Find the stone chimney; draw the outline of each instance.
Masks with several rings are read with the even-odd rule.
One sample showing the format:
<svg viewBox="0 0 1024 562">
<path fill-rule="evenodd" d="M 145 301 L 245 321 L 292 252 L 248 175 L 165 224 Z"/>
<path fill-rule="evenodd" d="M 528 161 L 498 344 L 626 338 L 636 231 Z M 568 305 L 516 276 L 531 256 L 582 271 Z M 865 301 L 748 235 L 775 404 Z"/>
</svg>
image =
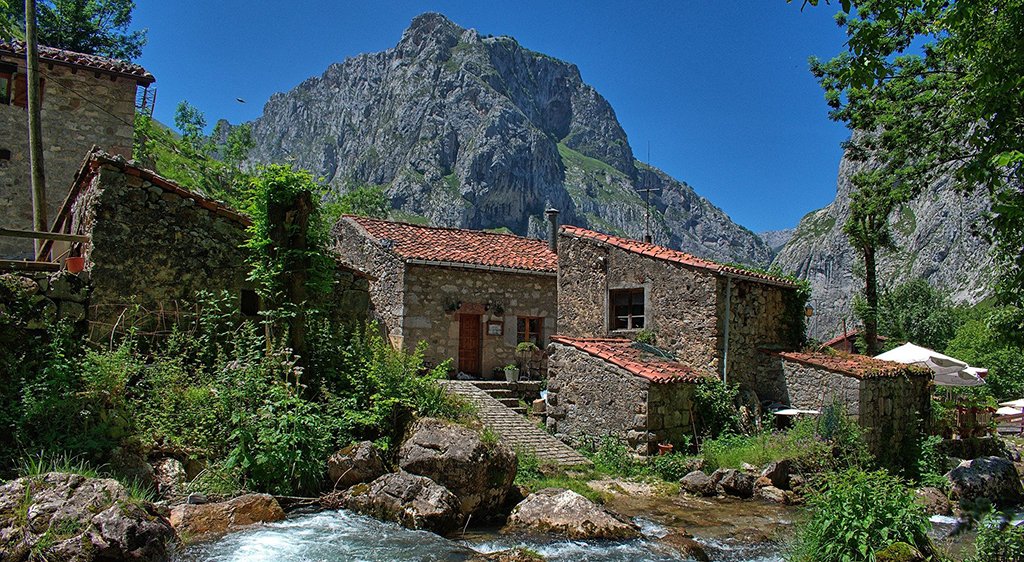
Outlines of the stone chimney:
<svg viewBox="0 0 1024 562">
<path fill-rule="evenodd" d="M 549 248 L 553 253 L 557 253 L 557 240 L 559 224 L 558 223 L 558 218 L 559 210 L 552 208 L 550 208 L 545 211 L 545 215 L 548 221 L 548 240 Z"/>
</svg>

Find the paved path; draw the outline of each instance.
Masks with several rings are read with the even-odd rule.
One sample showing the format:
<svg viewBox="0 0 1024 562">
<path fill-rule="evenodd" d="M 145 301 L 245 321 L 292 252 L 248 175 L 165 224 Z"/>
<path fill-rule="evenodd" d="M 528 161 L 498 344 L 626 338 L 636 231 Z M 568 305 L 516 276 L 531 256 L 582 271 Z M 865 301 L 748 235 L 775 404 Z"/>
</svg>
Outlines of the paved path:
<svg viewBox="0 0 1024 562">
<path fill-rule="evenodd" d="M 478 415 L 483 424 L 499 434 L 503 441 L 513 448 L 532 450 L 541 462 L 551 462 L 563 466 L 588 466 L 592 464 L 590 460 L 535 425 L 526 418 L 516 413 L 468 381 L 449 380 L 441 382 L 448 391 L 463 397 L 476 406 L 478 410 Z"/>
</svg>

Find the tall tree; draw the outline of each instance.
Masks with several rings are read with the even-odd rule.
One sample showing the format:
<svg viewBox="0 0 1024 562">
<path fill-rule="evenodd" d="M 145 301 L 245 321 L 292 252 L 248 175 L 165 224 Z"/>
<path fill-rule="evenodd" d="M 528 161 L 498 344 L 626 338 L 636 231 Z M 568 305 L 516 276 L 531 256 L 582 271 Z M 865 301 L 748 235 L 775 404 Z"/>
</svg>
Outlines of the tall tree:
<svg viewBox="0 0 1024 562">
<path fill-rule="evenodd" d="M 987 189 L 992 202 L 991 237 L 1000 276 L 998 295 L 1006 302 L 1020 307 L 1024 301 L 1024 107 L 1024 0 L 841 0 L 836 22 L 847 30 L 847 50 L 825 63 L 812 58 L 811 67 L 825 91 L 832 117 L 863 133 L 848 142 L 849 153 L 856 158 L 874 158 L 882 164 L 882 173 L 898 179 L 913 195 L 939 175 L 952 174 L 964 190 Z M 820 0 L 804 0 L 804 5 L 818 5 Z"/>
<path fill-rule="evenodd" d="M 135 4 L 133 0 L 45 0 L 38 2 L 38 31 L 40 44 L 87 54 L 94 54 L 124 60 L 132 60 L 139 57 L 146 42 L 146 30 L 130 30 Z M 10 38 L 20 35 L 18 31 L 24 32 L 25 19 L 20 0 L 0 0 L 0 37 Z"/>
</svg>

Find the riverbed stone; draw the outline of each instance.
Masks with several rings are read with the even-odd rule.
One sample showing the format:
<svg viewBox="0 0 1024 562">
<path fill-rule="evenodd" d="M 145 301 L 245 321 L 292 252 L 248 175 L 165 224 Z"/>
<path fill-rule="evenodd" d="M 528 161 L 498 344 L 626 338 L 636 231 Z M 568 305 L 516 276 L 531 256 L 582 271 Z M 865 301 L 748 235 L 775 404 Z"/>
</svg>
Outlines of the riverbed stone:
<svg viewBox="0 0 1024 562">
<path fill-rule="evenodd" d="M 426 477 L 403 472 L 397 472 L 384 475 L 367 484 L 358 484 L 350 488 L 342 494 L 341 503 L 344 507 L 382 520 L 396 522 L 408 528 L 429 530 L 443 535 L 457 528 L 462 520 L 459 499 L 443 486 Z"/>
<path fill-rule="evenodd" d="M 915 491 L 916 498 L 916 502 L 923 507 L 928 515 L 950 515 L 952 512 L 952 505 L 947 495 L 942 491 L 937 488 L 931 487 L 923 487 Z"/>
<path fill-rule="evenodd" d="M 749 498 L 753 495 L 755 478 L 754 477 L 740 470 L 735 469 L 719 468 L 711 476 L 717 487 L 721 492 L 727 495 L 743 498 Z"/>
<path fill-rule="evenodd" d="M 79 562 L 137 560 L 167 561 L 168 544 L 175 538 L 172 528 L 151 504 L 132 499 L 123 485 L 112 479 L 87 478 L 81 475 L 52 472 L 41 476 L 21 478 L 0 486 L 0 555 L 3 562 L 20 562 L 30 560 L 65 560 Z"/>
<path fill-rule="evenodd" d="M 186 484 L 188 480 L 186 471 L 184 465 L 178 460 L 172 457 L 165 457 L 157 460 L 152 463 L 154 478 L 158 493 L 163 497 L 167 498 L 178 497 L 184 492 Z"/>
<path fill-rule="evenodd" d="M 793 493 L 770 485 L 757 488 L 754 493 L 754 497 L 761 500 L 785 505 L 793 503 Z"/>
<path fill-rule="evenodd" d="M 523 531 L 559 535 L 567 538 L 584 540 L 595 539 L 624 540 L 638 537 L 640 533 L 637 526 L 621 517 L 601 507 L 574 491 L 557 488 L 546 488 L 532 494 L 514 508 L 507 521 L 505 531 Z"/>
<path fill-rule="evenodd" d="M 398 464 L 403 471 L 427 477 L 448 489 L 459 499 L 461 513 L 467 516 L 472 515 L 478 520 L 499 516 L 515 478 L 517 467 L 517 459 L 514 452 L 505 444 L 499 441 L 485 441 L 477 430 L 450 422 L 431 418 L 422 418 L 414 424 L 407 438 L 401 445 L 398 456 Z"/>
<path fill-rule="evenodd" d="M 1013 506 L 1024 502 L 1024 489 L 1012 461 L 1002 457 L 991 456 L 965 461 L 945 475 L 951 484 L 950 498 L 965 503 L 971 503 L 983 498 L 998 506 Z"/>
<path fill-rule="evenodd" d="M 364 441 L 349 445 L 330 456 L 328 460 L 328 487 L 332 490 L 344 490 L 355 484 L 369 482 L 381 476 L 387 472 L 383 458 L 378 448 L 370 441 Z"/>
<path fill-rule="evenodd" d="M 699 470 L 694 470 L 683 477 L 680 481 L 680 486 L 683 491 L 693 495 L 702 496 L 712 496 L 716 494 L 716 484 L 709 475 Z"/>
<path fill-rule="evenodd" d="M 272 496 L 265 494 L 246 494 L 223 502 L 196 504 L 185 503 L 171 508 L 170 522 L 183 542 L 190 542 L 194 540 L 210 538 L 257 524 L 278 521 L 285 518 L 285 512 Z"/>
<path fill-rule="evenodd" d="M 658 541 L 670 546 L 677 550 L 682 557 L 687 560 L 696 560 L 700 562 L 710 562 L 710 558 L 702 545 L 691 536 L 684 531 L 677 530 L 669 533 Z"/>
<path fill-rule="evenodd" d="M 534 552 L 523 547 L 515 547 L 515 548 L 488 553 L 478 553 L 469 558 L 469 562 L 545 562 L 546 558 Z"/>
<path fill-rule="evenodd" d="M 772 486 L 784 490 L 790 489 L 790 476 L 793 470 L 792 462 L 788 460 L 777 460 L 769 463 L 761 472 L 761 476 L 770 480 Z"/>
</svg>

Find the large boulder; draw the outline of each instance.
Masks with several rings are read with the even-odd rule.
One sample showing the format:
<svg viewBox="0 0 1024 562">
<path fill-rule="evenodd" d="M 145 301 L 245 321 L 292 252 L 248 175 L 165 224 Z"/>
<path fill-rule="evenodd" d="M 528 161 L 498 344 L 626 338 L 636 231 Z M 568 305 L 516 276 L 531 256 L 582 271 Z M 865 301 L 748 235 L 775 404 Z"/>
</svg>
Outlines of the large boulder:
<svg viewBox="0 0 1024 562">
<path fill-rule="evenodd" d="M 717 488 L 727 495 L 743 498 L 749 498 L 753 495 L 755 479 L 752 475 L 736 469 L 719 468 L 711 475 L 711 479 L 715 482 Z"/>
<path fill-rule="evenodd" d="M 790 477 L 793 471 L 793 467 L 791 461 L 787 460 L 771 461 L 761 472 L 760 476 L 766 478 L 771 481 L 771 486 L 784 490 L 790 489 Z"/>
<path fill-rule="evenodd" d="M 175 530 L 184 541 L 191 541 L 213 537 L 238 530 L 256 524 L 278 521 L 285 518 L 285 513 L 274 497 L 266 494 L 246 494 L 224 502 L 195 504 L 187 503 L 171 508 L 170 521 Z"/>
<path fill-rule="evenodd" d="M 175 537 L 171 526 L 160 516 L 152 505 L 131 497 L 123 485 L 112 479 L 88 478 L 80 475 L 54 472 L 42 476 L 22 478 L 0 485 L 0 558 L 5 562 L 18 562 L 30 560 L 57 560 L 75 562 L 134 560 L 157 561 L 168 560 L 167 545 Z"/>
<path fill-rule="evenodd" d="M 333 490 L 344 490 L 355 484 L 369 482 L 388 472 L 379 449 L 371 441 L 362 441 L 348 446 L 333 454 L 328 460 L 328 487 Z"/>
<path fill-rule="evenodd" d="M 933 487 L 924 487 L 919 489 L 915 492 L 916 498 L 916 502 L 923 507 L 928 515 L 952 515 L 952 505 L 946 494 L 942 491 Z"/>
<path fill-rule="evenodd" d="M 530 495 L 515 507 L 507 520 L 506 531 L 520 531 L 556 534 L 572 539 L 605 539 L 620 540 L 639 537 L 639 528 L 632 523 L 606 510 L 579 494 L 570 490 L 555 488 L 546 488 Z"/>
<path fill-rule="evenodd" d="M 683 559 L 690 560 L 695 560 L 701 562 L 710 562 L 710 558 L 701 544 L 694 540 L 693 536 L 680 529 L 670 532 L 658 541 L 664 544 L 673 547 Z"/>
<path fill-rule="evenodd" d="M 341 505 L 347 508 L 382 520 L 395 522 L 412 529 L 422 529 L 444 534 L 456 529 L 461 521 L 460 503 L 457 497 L 444 487 L 429 478 L 402 472 L 384 475 L 367 484 L 359 484 L 352 487 L 342 494 Z"/>
<path fill-rule="evenodd" d="M 1012 462 L 1004 457 L 989 456 L 963 462 L 945 475 L 951 484 L 950 497 L 963 503 L 970 503 L 983 498 L 998 506 L 1012 506 L 1024 502 L 1024 488 Z"/>
<path fill-rule="evenodd" d="M 172 498 L 180 496 L 185 492 L 185 488 L 188 481 L 187 473 L 183 464 L 178 460 L 172 457 L 164 457 L 153 462 L 152 465 L 156 486 L 159 494 L 163 497 L 168 498 Z"/>
<path fill-rule="evenodd" d="M 461 514 L 475 516 L 477 520 L 499 515 L 515 478 L 517 467 L 517 460 L 513 451 L 505 444 L 483 439 L 480 433 L 468 427 L 433 418 L 425 418 L 419 420 L 413 425 L 407 438 L 401 445 L 398 456 L 398 462 L 401 469 L 407 472 L 427 477 L 448 489 L 459 498 Z"/>
<path fill-rule="evenodd" d="M 717 494 L 716 485 L 712 478 L 705 473 L 699 470 L 695 470 L 685 475 L 680 481 L 680 486 L 681 490 L 687 493 L 698 496 L 713 496 Z"/>
</svg>

